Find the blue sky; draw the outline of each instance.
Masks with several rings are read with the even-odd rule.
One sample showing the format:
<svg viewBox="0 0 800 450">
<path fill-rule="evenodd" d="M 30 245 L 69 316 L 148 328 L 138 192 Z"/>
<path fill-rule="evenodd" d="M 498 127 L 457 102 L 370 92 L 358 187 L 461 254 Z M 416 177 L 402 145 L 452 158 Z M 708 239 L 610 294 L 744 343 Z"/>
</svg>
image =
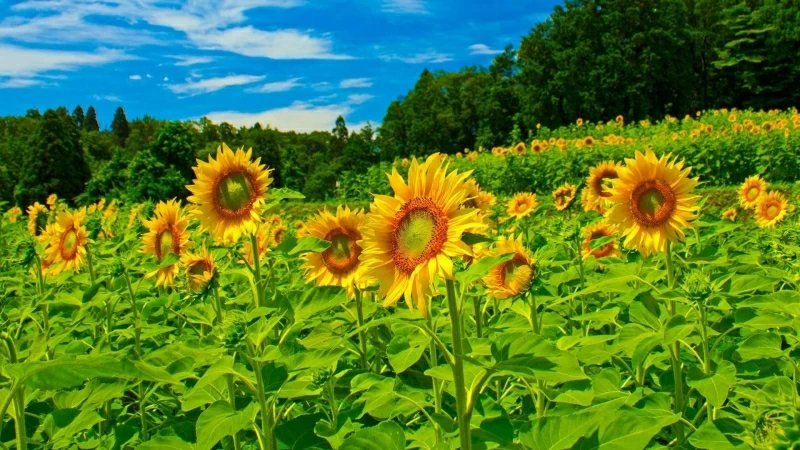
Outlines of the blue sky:
<svg viewBox="0 0 800 450">
<path fill-rule="evenodd" d="M 205 115 L 217 122 L 227 121 L 237 126 L 259 122 L 285 130 L 306 131 L 331 128 L 338 114 L 344 115 L 351 129 L 369 122 L 378 126 L 390 101 L 408 92 L 423 69 L 455 70 L 468 65 L 488 65 L 494 54 L 510 43 L 515 46 L 534 24 L 545 19 L 558 0 L 499 1 L 473 0 L 29 0 L 18 1 L 0 0 L 0 115 L 18 115 L 33 107 L 43 110 L 65 104 L 71 111 L 76 104 L 96 106 L 102 128 L 109 126 L 115 108 L 123 106 L 129 119 L 147 114 L 163 119 L 194 119 Z"/>
</svg>

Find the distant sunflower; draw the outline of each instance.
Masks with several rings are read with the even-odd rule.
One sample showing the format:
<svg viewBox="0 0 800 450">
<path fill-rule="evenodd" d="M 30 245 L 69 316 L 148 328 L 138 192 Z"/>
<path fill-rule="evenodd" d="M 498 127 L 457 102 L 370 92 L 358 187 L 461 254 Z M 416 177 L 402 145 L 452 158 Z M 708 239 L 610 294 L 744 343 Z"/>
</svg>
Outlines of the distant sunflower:
<svg viewBox="0 0 800 450">
<path fill-rule="evenodd" d="M 536 194 L 527 192 L 522 192 L 514 195 L 514 197 L 507 203 L 507 213 L 512 217 L 516 219 L 521 219 L 529 216 L 538 205 L 538 200 Z"/>
<path fill-rule="evenodd" d="M 38 202 L 33 203 L 35 204 L 29 206 L 27 210 L 28 220 L 28 230 L 31 235 L 35 237 L 40 236 L 47 226 L 48 218 L 48 211 L 46 207 Z"/>
<path fill-rule="evenodd" d="M 427 302 L 433 286 L 439 277 L 451 279 L 453 275 L 453 258 L 471 254 L 470 248 L 461 240 L 464 231 L 484 227 L 476 208 L 460 208 L 468 196 L 466 182 L 471 172 L 448 171 L 441 155 L 437 153 L 428 157 L 422 165 L 413 160 L 408 175 L 408 184 L 394 169 L 389 178 L 395 196 L 376 195 L 361 231 L 363 239 L 357 243 L 362 249 L 362 260 L 365 265 L 365 275 L 380 281 L 379 296 L 384 297 L 384 306 L 392 305 L 404 296 L 410 307 L 418 309 L 423 315 L 427 314 Z"/>
<path fill-rule="evenodd" d="M 544 148 L 541 143 L 537 140 L 538 141 L 534 141 L 531 145 L 531 149 L 532 153 L 537 154 L 543 152 Z"/>
<path fill-rule="evenodd" d="M 360 229 L 363 223 L 365 215 L 361 210 L 352 211 L 347 207 L 338 206 L 335 216 L 326 210 L 309 220 L 307 227 L 310 235 L 319 239 L 325 240 L 331 243 L 330 247 L 321 253 L 308 252 L 303 256 L 304 262 L 302 267 L 307 281 L 312 281 L 318 286 L 326 285 L 340 286 L 346 288 L 350 296 L 354 295 L 354 288 L 362 284 L 364 268 L 359 259 L 363 248 L 357 243 L 363 238 Z"/>
<path fill-rule="evenodd" d="M 739 203 L 746 209 L 753 209 L 756 205 L 761 195 L 762 195 L 766 192 L 768 185 L 759 175 L 753 175 L 755 176 L 748 177 L 740 187 L 739 192 Z"/>
<path fill-rule="evenodd" d="M 619 177 L 613 180 L 610 199 L 615 205 L 605 214 L 609 224 L 616 226 L 625 238 L 624 246 L 636 248 L 644 255 L 665 251 L 668 241 L 682 241 L 684 237 L 684 228 L 690 227 L 690 221 L 697 217 L 697 201 L 699 197 L 690 193 L 698 184 L 697 178 L 688 178 L 691 168 L 683 169 L 683 163 L 670 159 L 670 155 L 659 158 L 651 151 L 644 155 L 638 151 L 634 159 L 626 159 L 626 166 L 618 170 Z"/>
<path fill-rule="evenodd" d="M 760 196 L 756 205 L 755 214 L 756 222 L 760 228 L 772 228 L 778 223 L 783 221 L 787 213 L 787 209 L 789 205 L 787 199 L 782 193 L 775 191 L 770 191 Z"/>
<path fill-rule="evenodd" d="M 524 142 L 520 142 L 514 146 L 513 151 L 515 154 L 520 156 L 525 154 L 526 150 L 526 145 Z"/>
<path fill-rule="evenodd" d="M 58 213 L 55 223 L 48 225 L 44 233 L 38 239 L 47 245 L 42 259 L 52 262 L 49 270 L 52 275 L 56 275 L 66 270 L 78 271 L 82 266 L 87 254 L 86 245 L 91 242 L 82 223 L 86 213 L 84 209 L 73 213 L 69 211 L 63 211 Z"/>
<path fill-rule="evenodd" d="M 271 227 L 275 227 L 279 226 L 283 224 L 283 222 L 280 216 L 276 214 L 272 214 L 267 220 L 266 223 Z"/>
<path fill-rule="evenodd" d="M 10 223 L 16 223 L 18 217 L 22 214 L 22 211 L 19 207 L 15 206 L 8 211 L 8 218 Z"/>
<path fill-rule="evenodd" d="M 48 196 L 46 200 L 46 204 L 47 204 L 50 210 L 54 210 L 58 199 L 57 195 L 53 193 Z"/>
<path fill-rule="evenodd" d="M 513 235 L 511 237 L 501 236 L 492 248 L 484 253 L 485 257 L 513 254 L 511 259 L 492 268 L 483 279 L 489 296 L 498 299 L 505 299 L 523 294 L 529 287 L 535 275 L 535 261 L 530 256 L 522 243 L 522 235 L 515 239 Z"/>
<path fill-rule="evenodd" d="M 186 269 L 185 273 L 187 286 L 191 291 L 198 293 L 204 291 L 214 277 L 216 268 L 214 259 L 205 246 L 203 246 L 198 254 L 186 253 L 181 258 L 181 263 Z"/>
<path fill-rule="evenodd" d="M 587 212 L 591 211 L 595 211 L 601 214 L 605 214 L 607 210 L 605 206 L 600 203 L 594 201 L 592 196 L 588 188 L 583 188 L 581 195 L 581 203 L 584 211 Z"/>
<path fill-rule="evenodd" d="M 562 211 L 568 208 L 574 199 L 576 195 L 577 190 L 576 186 L 572 185 L 568 183 L 566 183 L 555 190 L 552 194 L 554 201 L 554 205 L 558 211 Z"/>
<path fill-rule="evenodd" d="M 462 205 L 467 208 L 477 208 L 483 213 L 489 213 L 496 202 L 496 198 L 493 194 L 481 190 L 480 187 L 474 179 L 469 179 L 466 183 L 466 188 L 468 192 L 468 197 Z"/>
<path fill-rule="evenodd" d="M 597 206 L 604 207 L 607 201 L 611 196 L 611 181 L 618 178 L 618 172 L 622 167 L 622 165 L 613 161 L 604 161 L 590 169 L 589 175 L 586 181 L 586 189 L 589 201 Z"/>
<path fill-rule="evenodd" d="M 271 228 L 270 235 L 270 242 L 272 246 L 277 246 L 282 243 L 285 237 L 287 230 L 282 224 Z"/>
<path fill-rule="evenodd" d="M 610 226 L 604 221 L 599 222 L 588 226 L 583 230 L 584 239 L 582 245 L 582 254 L 584 259 L 588 259 L 591 255 L 598 259 L 610 256 L 619 256 L 622 254 L 617 247 L 617 242 L 614 240 L 605 244 L 599 248 L 592 249 L 592 242 L 593 240 L 616 235 L 614 227 Z"/>
<path fill-rule="evenodd" d="M 136 223 L 139 219 L 139 214 L 141 211 L 143 204 L 135 204 L 130 208 L 128 220 L 126 227 L 126 229 L 132 229 Z"/>
<path fill-rule="evenodd" d="M 189 219 L 182 210 L 179 202 L 175 200 L 170 200 L 166 202 L 160 202 L 155 206 L 153 219 L 143 220 L 143 224 L 148 230 L 142 238 L 142 252 L 154 255 L 159 262 L 169 255 L 174 254 L 180 257 L 184 255 L 191 244 L 186 230 L 189 224 Z M 172 286 L 179 271 L 179 265 L 177 261 L 172 264 L 158 269 L 147 274 L 147 278 L 156 277 L 156 286 Z"/>
<path fill-rule="evenodd" d="M 403 158 L 401 161 L 401 164 L 403 168 L 407 168 L 409 164 L 409 160 L 407 158 Z"/>
<path fill-rule="evenodd" d="M 584 124 L 584 120 L 582 118 L 578 118 L 576 121 L 577 126 L 579 126 L 579 127 L 583 125 Z"/>
<path fill-rule="evenodd" d="M 268 224 L 264 224 L 259 227 L 255 235 L 258 254 L 259 256 L 259 261 L 263 263 L 263 257 L 268 253 L 272 239 L 271 229 Z M 246 262 L 252 266 L 254 263 L 254 256 L 251 240 L 247 240 L 244 242 L 242 254 Z"/>
<path fill-rule="evenodd" d="M 306 223 L 301 220 L 297 220 L 295 223 L 295 235 L 298 239 L 308 235 L 309 233 Z"/>
<path fill-rule="evenodd" d="M 622 115 L 618 115 L 617 117 L 616 115 L 615 122 L 618 124 L 622 125 L 624 122 L 624 118 Z"/>
<path fill-rule="evenodd" d="M 187 187 L 192 194 L 187 200 L 198 205 L 193 215 L 200 221 L 202 229 L 210 230 L 218 242 L 237 242 L 242 233 L 253 233 L 261 219 L 260 214 L 264 201 L 268 197 L 267 190 L 271 182 L 270 171 L 260 164 L 260 158 L 252 161 L 252 149 L 245 151 L 241 148 L 234 152 L 224 144 L 217 151 L 216 159 L 209 156 L 208 162 L 198 161 L 198 166 L 193 168 L 197 178 Z"/>
<path fill-rule="evenodd" d="M 736 210 L 735 206 L 724 211 L 722 215 L 722 219 L 725 220 L 729 220 L 733 222 L 735 222 L 737 215 L 737 208 Z"/>
<path fill-rule="evenodd" d="M 594 143 L 594 139 L 592 136 L 588 136 L 584 138 L 583 143 L 586 146 L 592 146 Z"/>
</svg>

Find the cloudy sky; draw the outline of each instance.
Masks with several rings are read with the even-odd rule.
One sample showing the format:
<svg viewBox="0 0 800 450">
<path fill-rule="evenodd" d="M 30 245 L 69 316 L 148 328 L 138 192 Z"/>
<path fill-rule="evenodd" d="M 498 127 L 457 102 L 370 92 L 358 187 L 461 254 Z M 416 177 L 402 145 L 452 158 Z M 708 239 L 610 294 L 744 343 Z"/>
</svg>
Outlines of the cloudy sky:
<svg viewBox="0 0 800 450">
<path fill-rule="evenodd" d="M 269 124 L 280 129 L 305 131 L 331 128 L 337 116 L 342 113 L 351 127 L 368 123 L 379 124 L 390 101 L 408 92 L 424 68 L 454 70 L 467 65 L 488 65 L 494 55 L 508 43 L 516 45 L 529 28 L 546 17 L 557 0 L 535 0 L 488 2 L 484 0 L 30 0 L 20 1 L 0 0 L 0 115 L 23 114 L 32 106 L 41 110 L 58 106 L 95 105 L 102 127 L 107 127 L 117 106 L 123 105 L 129 118 L 148 114 L 163 119 L 191 119 L 203 116 L 237 125 Z"/>
</svg>

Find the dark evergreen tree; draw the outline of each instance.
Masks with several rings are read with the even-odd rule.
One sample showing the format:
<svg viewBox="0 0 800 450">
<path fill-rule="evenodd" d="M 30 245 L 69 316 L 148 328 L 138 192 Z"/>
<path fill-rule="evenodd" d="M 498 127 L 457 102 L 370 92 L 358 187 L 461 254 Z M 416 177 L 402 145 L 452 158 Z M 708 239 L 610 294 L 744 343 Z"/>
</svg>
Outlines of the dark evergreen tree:
<svg viewBox="0 0 800 450">
<path fill-rule="evenodd" d="M 72 115 L 79 129 L 83 129 L 83 125 L 84 123 L 85 117 L 83 109 L 81 105 L 77 105 L 79 106 L 76 106 L 72 113 Z"/>
<path fill-rule="evenodd" d="M 330 144 L 330 148 L 331 156 L 334 157 L 341 156 L 343 153 L 348 140 L 348 131 L 344 117 L 339 115 L 336 120 L 332 133 Z"/>
<path fill-rule="evenodd" d="M 120 105 L 115 112 L 113 120 L 111 126 L 112 131 L 116 137 L 120 146 L 125 147 L 126 141 L 130 134 L 130 129 L 124 110 Z"/>
<path fill-rule="evenodd" d="M 90 132 L 95 131 L 99 131 L 100 129 L 95 108 L 92 106 L 90 106 L 87 111 L 84 120 L 82 130 Z"/>
<path fill-rule="evenodd" d="M 31 108 L 26 111 L 26 117 L 30 118 L 37 119 L 41 118 L 41 114 L 39 110 L 35 108 Z"/>
</svg>

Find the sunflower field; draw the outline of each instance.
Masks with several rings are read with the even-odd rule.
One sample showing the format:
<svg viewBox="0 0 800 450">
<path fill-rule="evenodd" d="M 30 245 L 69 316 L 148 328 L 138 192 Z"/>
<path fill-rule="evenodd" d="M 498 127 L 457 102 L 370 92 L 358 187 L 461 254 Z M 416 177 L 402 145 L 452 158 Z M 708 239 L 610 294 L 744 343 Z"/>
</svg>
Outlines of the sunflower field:
<svg viewBox="0 0 800 450">
<path fill-rule="evenodd" d="M 799 117 L 795 111 L 767 113 L 717 111 L 657 124 L 585 124 L 541 133 L 513 147 L 410 159 L 372 168 L 359 183 L 375 193 L 364 208 L 362 194 L 344 195 L 342 203 L 309 212 L 297 191 L 272 187 L 271 171 L 247 150 L 221 147 L 205 161 L 198 161 L 185 200 L 125 205 L 110 199 L 77 208 L 51 194 L 45 203 L 6 210 L 0 223 L 0 448 L 189 450 L 370 449 L 633 449 L 656 448 L 739 449 L 795 448 L 800 440 L 798 381 L 800 346 L 800 232 L 794 207 Z"/>
</svg>

